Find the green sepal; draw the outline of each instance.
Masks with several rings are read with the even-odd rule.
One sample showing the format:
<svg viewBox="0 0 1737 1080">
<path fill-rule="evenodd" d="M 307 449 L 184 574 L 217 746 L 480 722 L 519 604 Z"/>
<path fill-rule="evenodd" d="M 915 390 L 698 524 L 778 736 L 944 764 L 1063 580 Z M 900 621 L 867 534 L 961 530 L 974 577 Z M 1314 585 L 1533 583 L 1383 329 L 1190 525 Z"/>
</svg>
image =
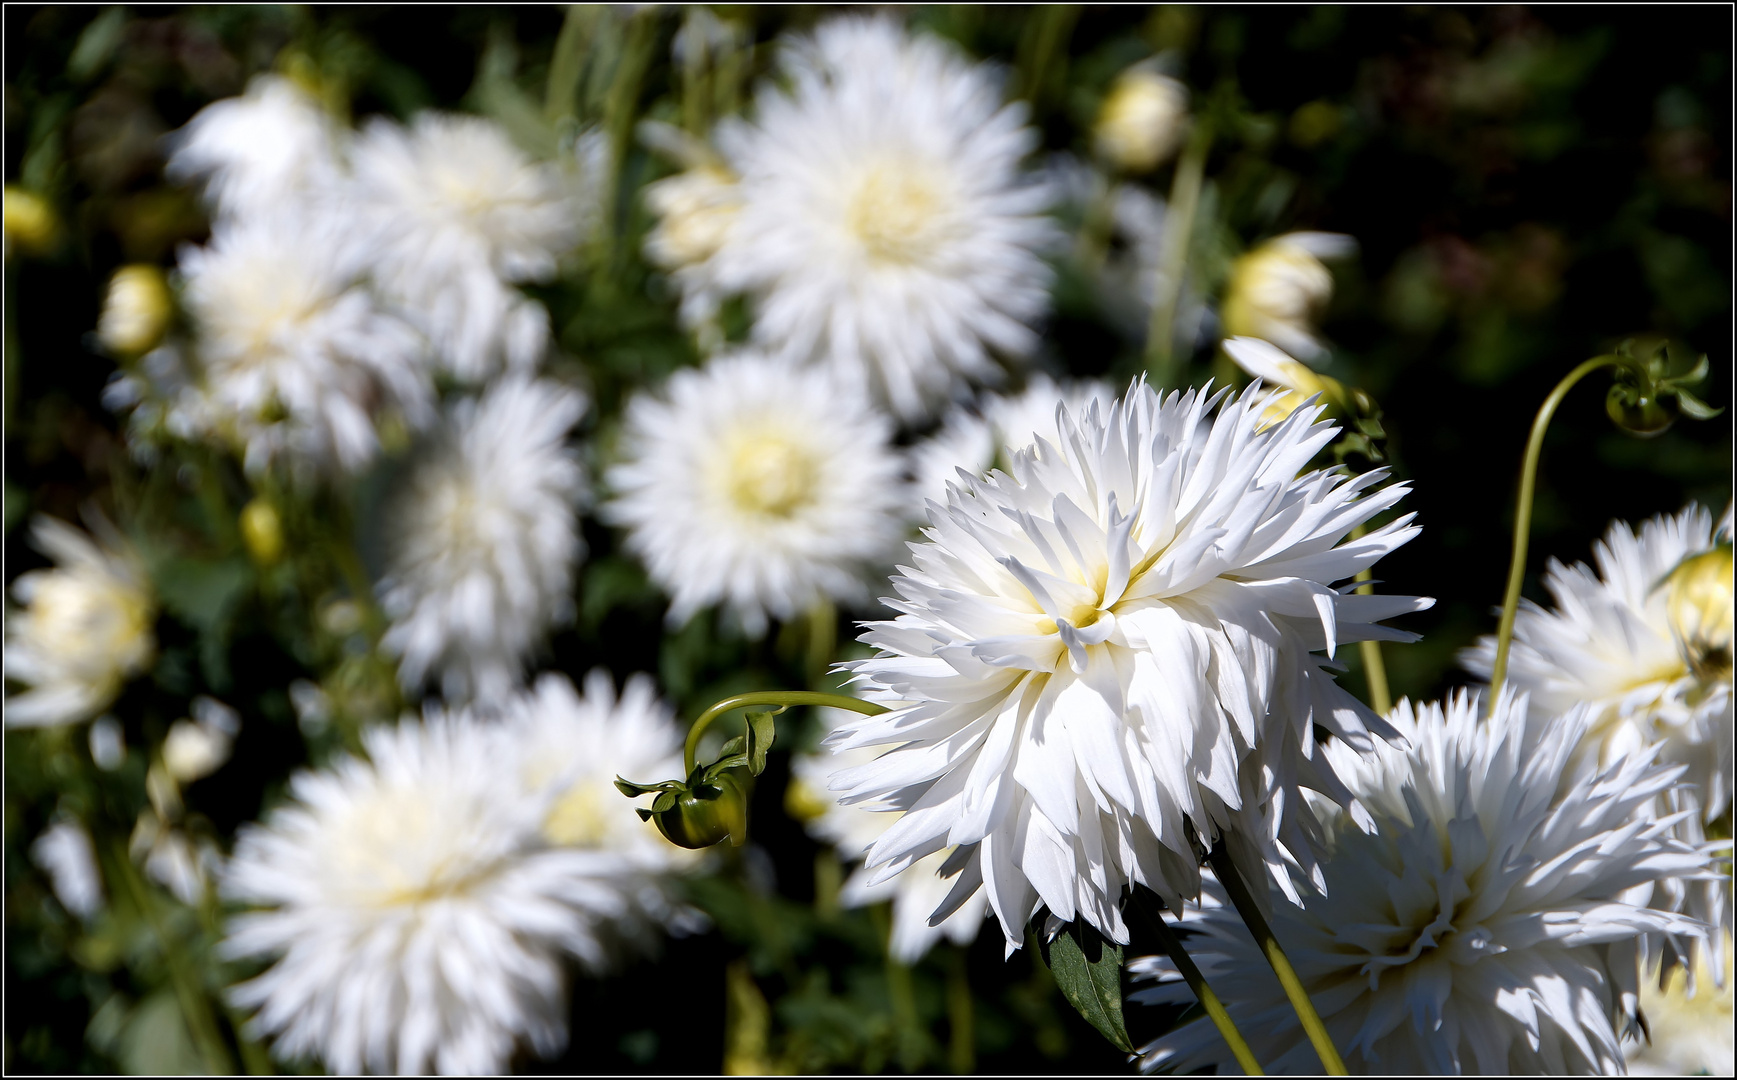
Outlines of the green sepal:
<svg viewBox="0 0 1737 1080">
<path fill-rule="evenodd" d="M 635 798 L 645 794 L 675 790 L 684 786 L 683 782 L 678 780 L 666 781 L 653 784 L 641 784 L 629 781 L 618 776 L 613 783 L 626 797 Z"/>
<path fill-rule="evenodd" d="M 747 746 L 745 736 L 736 736 L 724 743 L 720 751 L 719 758 L 722 759 L 746 754 Z"/>
<path fill-rule="evenodd" d="M 652 819 L 654 815 L 652 811 L 641 807 L 636 807 L 635 811 L 639 816 L 642 821 L 648 821 Z"/>
<path fill-rule="evenodd" d="M 747 765 L 751 775 L 757 776 L 764 772 L 767 762 L 767 755 L 775 739 L 774 715 L 776 711 L 746 712 L 746 745 Z"/>
<path fill-rule="evenodd" d="M 1088 1023 L 1098 1030 L 1116 1047 L 1126 1053 L 1134 1053 L 1135 1049 L 1124 1025 L 1122 985 L 1123 947 L 1107 940 L 1088 924 L 1077 920 L 1062 929 L 1052 940 L 1044 941 L 1039 933 L 1041 953 L 1063 995 Z"/>
<path fill-rule="evenodd" d="M 748 766 L 749 760 L 745 753 L 738 753 L 731 756 L 721 758 L 706 768 L 700 773 L 699 784 L 711 784 L 723 773 L 730 769 Z M 738 737 L 737 742 L 741 741 Z"/>
<path fill-rule="evenodd" d="M 679 791 L 672 789 L 660 791 L 650 807 L 652 813 L 658 813 L 669 810 L 675 806 L 679 797 Z"/>
<path fill-rule="evenodd" d="M 1721 408 L 1714 408 L 1686 390 L 1679 388 L 1674 391 L 1682 413 L 1693 419 L 1700 420 L 1712 419 L 1725 411 Z"/>
</svg>

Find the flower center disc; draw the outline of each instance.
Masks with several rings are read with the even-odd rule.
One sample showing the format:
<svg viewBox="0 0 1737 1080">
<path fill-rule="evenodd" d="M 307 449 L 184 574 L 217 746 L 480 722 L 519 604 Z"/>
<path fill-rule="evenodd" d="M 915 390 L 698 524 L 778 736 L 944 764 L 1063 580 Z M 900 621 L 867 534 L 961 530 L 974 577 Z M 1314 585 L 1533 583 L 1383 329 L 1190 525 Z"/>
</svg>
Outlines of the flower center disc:
<svg viewBox="0 0 1737 1080">
<path fill-rule="evenodd" d="M 754 435 L 741 441 L 730 456 L 728 487 L 730 498 L 737 507 L 750 514 L 788 519 L 801 507 L 810 501 L 819 479 L 815 465 L 801 449 L 776 436 Z"/>
<path fill-rule="evenodd" d="M 922 260 L 933 250 L 938 240 L 941 200 L 938 188 L 919 172 L 909 167 L 877 165 L 867 171 L 848 200 L 846 212 L 847 229 L 870 257 L 877 262 L 908 265 Z"/>
</svg>

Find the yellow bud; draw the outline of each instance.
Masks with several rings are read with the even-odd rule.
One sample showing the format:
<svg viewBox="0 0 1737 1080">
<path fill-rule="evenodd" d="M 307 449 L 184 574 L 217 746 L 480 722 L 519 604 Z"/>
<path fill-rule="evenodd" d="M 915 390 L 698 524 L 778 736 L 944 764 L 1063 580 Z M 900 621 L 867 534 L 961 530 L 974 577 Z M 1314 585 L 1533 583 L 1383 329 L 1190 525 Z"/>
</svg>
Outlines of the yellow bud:
<svg viewBox="0 0 1737 1080">
<path fill-rule="evenodd" d="M 1310 358 L 1323 351 L 1313 332 L 1313 325 L 1331 298 L 1334 279 L 1322 260 L 1347 253 L 1353 244 L 1348 237 L 1323 233 L 1292 233 L 1272 239 L 1239 258 L 1232 267 L 1222 308 L 1222 320 L 1225 337 L 1248 336 L 1271 342 L 1292 355 Z"/>
<path fill-rule="evenodd" d="M 1177 81 L 1137 66 L 1119 76 L 1102 104 L 1094 133 L 1097 152 L 1114 167 L 1132 173 L 1144 172 L 1155 168 L 1174 153 L 1186 128 L 1188 95 L 1185 87 Z"/>
<path fill-rule="evenodd" d="M 243 508 L 240 517 L 240 526 L 244 542 L 251 557 L 261 566 L 274 565 L 283 555 L 284 541 L 281 519 L 275 507 L 263 497 L 256 497 Z"/>
<path fill-rule="evenodd" d="M 1730 678 L 1733 662 L 1733 550 L 1731 545 L 1722 545 L 1683 560 L 1666 579 L 1668 620 L 1685 661 L 1699 679 Z"/>
<path fill-rule="evenodd" d="M 98 339 L 111 353 L 127 357 L 142 355 L 160 342 L 170 320 L 172 303 L 167 281 L 161 269 L 153 265 L 134 264 L 119 268 L 111 279 L 97 329 Z"/>
<path fill-rule="evenodd" d="M 51 204 L 42 197 L 17 186 L 6 186 L 4 190 L 4 232 L 9 247 L 13 242 L 28 251 L 40 254 L 52 249 L 59 233 L 59 222 Z"/>
</svg>

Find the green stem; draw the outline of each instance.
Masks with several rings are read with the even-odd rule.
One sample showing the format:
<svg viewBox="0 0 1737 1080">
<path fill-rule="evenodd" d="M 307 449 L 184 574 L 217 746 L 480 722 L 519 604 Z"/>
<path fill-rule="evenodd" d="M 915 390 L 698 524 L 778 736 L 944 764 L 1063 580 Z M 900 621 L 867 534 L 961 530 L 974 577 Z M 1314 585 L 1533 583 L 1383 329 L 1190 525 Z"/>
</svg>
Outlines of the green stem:
<svg viewBox="0 0 1737 1080">
<path fill-rule="evenodd" d="M 1216 876 L 1225 889 L 1245 924 L 1260 945 L 1328 1075 L 1348 1075 L 1346 1068 L 1313 1004 L 1255 900 L 1230 858 L 1227 847 L 1221 841 L 1210 850 L 1209 859 Z"/>
<path fill-rule="evenodd" d="M 545 93 L 545 116 L 552 121 L 575 115 L 579 85 L 583 71 L 583 61 L 591 19 L 585 5 L 573 4 L 568 6 L 551 58 Z"/>
<path fill-rule="evenodd" d="M 1021 41 L 1016 61 L 1019 77 L 1018 92 L 1013 96 L 1026 98 L 1032 105 L 1034 115 L 1049 76 L 1050 66 L 1059 49 L 1063 50 L 1079 13 L 1077 5 L 1044 5 L 1032 13 Z"/>
<path fill-rule="evenodd" d="M 620 181 L 623 166 L 630 142 L 635 112 L 656 39 L 657 19 L 655 12 L 643 10 L 631 15 L 622 55 L 604 101 L 604 127 L 609 140 L 610 154 L 607 179 L 601 188 L 605 194 L 603 212 L 597 226 L 598 266 L 612 266 L 622 195 Z"/>
<path fill-rule="evenodd" d="M 1180 940 L 1157 912 L 1151 910 L 1137 891 L 1127 908 L 1141 918 L 1175 965 L 1229 1047 L 1246 1076 L 1261 1076 L 1265 1073 L 1220 1000 L 1212 990 L 1198 968 L 1187 954 Z"/>
<path fill-rule="evenodd" d="M 947 1002 L 950 1031 L 948 1053 L 949 1069 L 956 1075 L 968 1075 L 975 1072 L 974 1004 L 969 982 L 966 949 L 955 945 L 948 946 L 948 969 Z"/>
<path fill-rule="evenodd" d="M 821 599 L 810 610 L 808 616 L 809 625 L 807 665 L 807 673 L 810 684 L 820 683 L 825 677 L 836 646 L 837 611 L 829 600 Z"/>
<path fill-rule="evenodd" d="M 1574 385 L 1591 372 L 1607 366 L 1621 366 L 1633 363 L 1617 355 L 1605 355 L 1584 361 L 1559 382 L 1541 406 L 1534 420 L 1523 461 L 1515 522 L 1511 564 L 1498 628 L 1496 654 L 1490 682 L 1489 709 L 1493 716 L 1498 695 L 1506 677 L 1509 651 L 1525 569 L 1531 517 L 1535 493 L 1536 475 L 1545 433 L 1556 409 Z"/>
<path fill-rule="evenodd" d="M 1193 227 L 1204 179 L 1204 170 L 1213 139 L 1211 121 L 1204 115 L 1197 118 L 1194 131 L 1175 171 L 1165 221 L 1164 239 L 1156 279 L 1146 347 L 1146 368 L 1161 391 L 1175 383 L 1174 325 L 1187 265 Z"/>
<path fill-rule="evenodd" d="M 1389 682 L 1379 641 L 1366 640 L 1359 643 L 1370 706 L 1378 714 L 1384 716 L 1391 710 L 1392 702 Z M 1367 567 L 1356 574 L 1355 579 L 1360 582 L 1372 582 L 1372 568 Z M 1355 592 L 1359 595 L 1374 595 L 1373 583 L 1358 586 Z M 1360 539 L 1367 531 L 1361 523 L 1349 533 L 1352 540 Z"/>
<path fill-rule="evenodd" d="M 716 703 L 701 713 L 689 730 L 684 748 L 684 776 L 690 776 L 695 768 L 697 750 L 700 739 L 712 722 L 733 709 L 759 705 L 797 706 L 801 705 L 824 706 L 844 709 L 866 715 L 876 715 L 890 711 L 887 707 L 840 694 L 802 691 L 763 691 L 732 696 Z"/>
</svg>

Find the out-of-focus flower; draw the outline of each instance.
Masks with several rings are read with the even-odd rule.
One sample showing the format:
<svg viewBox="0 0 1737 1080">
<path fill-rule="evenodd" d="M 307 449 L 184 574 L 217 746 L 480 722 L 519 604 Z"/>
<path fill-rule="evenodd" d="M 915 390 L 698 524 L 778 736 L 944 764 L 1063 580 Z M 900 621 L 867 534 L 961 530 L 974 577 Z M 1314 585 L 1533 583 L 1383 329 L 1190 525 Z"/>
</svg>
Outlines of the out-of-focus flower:
<svg viewBox="0 0 1737 1080">
<path fill-rule="evenodd" d="M 14 242 L 28 252 L 41 254 L 50 250 L 58 240 L 60 227 L 58 218 L 48 200 L 19 186 L 6 185 L 3 194 L 3 211 L 4 237 L 8 256 Z"/>
<path fill-rule="evenodd" d="M 930 916 L 946 901 L 955 881 L 943 868 L 958 874 L 959 866 L 946 866 L 955 849 L 947 848 L 919 859 L 891 880 L 870 885 L 871 871 L 860 866 L 844 884 L 839 901 L 851 908 L 889 900 L 893 906 L 888 952 L 903 964 L 914 964 L 944 937 L 963 946 L 974 941 L 987 916 L 987 900 L 980 890 L 938 925 L 930 926 Z M 879 756 L 872 748 L 796 755 L 792 761 L 792 784 L 797 786 L 796 800 L 815 803 L 821 811 L 806 823 L 808 831 L 818 839 L 834 844 L 844 861 L 860 860 L 899 815 L 838 803 L 827 788 L 829 774 L 841 768 L 865 765 Z M 822 709 L 830 730 L 844 715 L 840 710 Z"/>
<path fill-rule="evenodd" d="M 1044 213 L 1048 193 L 1022 175 L 1020 161 L 1037 143 L 1020 104 L 1003 106 L 996 78 L 935 37 L 911 36 L 887 19 L 842 18 L 785 48 L 782 68 L 789 90 L 769 86 L 759 95 L 754 122 L 728 121 L 717 129 L 718 147 L 738 180 L 740 210 L 709 270 L 692 279 L 754 297 L 753 339 L 777 355 L 830 366 L 855 386 L 872 392 L 904 420 L 920 420 L 964 378 L 992 381 L 1000 373 L 990 353 L 1016 359 L 1030 352 L 1038 340 L 1030 325 L 1047 311 L 1049 275 L 1041 253 L 1056 236 Z"/>
<path fill-rule="evenodd" d="M 1311 360 L 1325 351 L 1314 333 L 1314 324 L 1332 295 L 1332 275 L 1322 260 L 1344 257 L 1355 250 L 1355 241 L 1345 235 L 1315 232 L 1297 232 L 1271 239 L 1238 259 L 1232 268 L 1221 311 L 1225 337 L 1249 336 L 1269 341 L 1294 357 Z"/>
<path fill-rule="evenodd" d="M 160 342 L 172 316 L 172 300 L 166 279 L 161 269 L 150 264 L 134 264 L 120 267 L 111 279 L 97 326 L 97 339 L 110 353 L 124 357 L 138 356 L 152 349 Z"/>
<path fill-rule="evenodd" d="M 504 366 L 527 371 L 542 359 L 548 340 L 548 315 L 542 306 L 513 288 L 517 284 L 552 278 L 559 258 L 577 245 L 582 214 L 573 190 L 556 166 L 531 161 L 494 123 L 480 118 L 424 112 L 407 128 L 379 118 L 363 130 L 354 147 L 351 217 L 358 253 L 369 262 L 377 284 L 386 295 L 413 311 L 444 364 L 460 379 L 479 382 Z"/>
<path fill-rule="evenodd" d="M 1331 405 L 1345 402 L 1345 389 L 1330 377 L 1319 374 L 1267 342 L 1257 338 L 1232 338 L 1224 343 L 1224 350 L 1242 370 L 1272 387 L 1276 392 L 1269 397 L 1263 413 L 1263 423 L 1279 423 L 1313 396 L 1320 395 Z"/>
<path fill-rule="evenodd" d="M 681 318 L 691 326 L 703 326 L 714 316 L 724 295 L 712 258 L 726 245 L 740 218 L 743 201 L 736 177 L 716 163 L 704 163 L 647 186 L 644 196 L 647 205 L 658 217 L 658 224 L 647 236 L 644 249 L 649 260 L 672 272 L 682 294 Z"/>
<path fill-rule="evenodd" d="M 1582 708 L 1527 733 L 1525 700 L 1506 692 L 1486 723 L 1477 697 L 1460 694 L 1445 705 L 1401 703 L 1389 718 L 1409 742 L 1408 748 L 1379 745 L 1362 754 L 1334 741 L 1321 749 L 1373 820 L 1359 825 L 1348 812 L 1315 800 L 1325 838 L 1324 897 L 1303 909 L 1274 898 L 1272 927 L 1353 1074 L 1605 1074 L 1621 1071 L 1620 1038 L 1637 996 L 1637 936 L 1652 933 L 1701 933 L 1699 924 L 1647 905 L 1654 880 L 1704 872 L 1708 857 L 1639 815 L 1680 777 L 1682 769 L 1655 766 L 1648 755 L 1625 759 L 1603 774 L 1559 785 L 1563 770 L 1589 719 Z M 1188 950 L 1263 1064 L 1273 1072 L 1315 1072 L 1319 1062 L 1255 940 L 1212 880 L 1200 905 L 1185 910 Z M 1195 1020 L 1143 1048 L 1145 1069 L 1235 1068 L 1226 1045 L 1211 1024 Z M 1181 1004 L 1194 999 L 1167 958 L 1153 957 L 1130 966 L 1161 985 L 1132 995 L 1135 1000 Z"/>
<path fill-rule="evenodd" d="M 119 722 L 111 715 L 102 715 L 93 722 L 88 735 L 89 749 L 93 763 L 105 771 L 113 771 L 125 762 L 126 746 L 124 732 Z"/>
<path fill-rule="evenodd" d="M 1398 502 L 1405 485 L 1373 490 L 1385 473 L 1298 472 L 1338 431 L 1306 411 L 1262 430 L 1259 395 L 1160 394 L 1138 382 L 1114 408 L 1061 418 L 1056 437 L 1014 454 L 1010 472 L 955 486 L 893 583 L 899 619 L 876 624 L 860 639 L 880 652 L 849 665 L 859 686 L 903 703 L 882 716 L 848 719 L 830 739 L 837 748 L 891 745 L 873 764 L 835 774 L 832 786 L 853 802 L 907 811 L 873 846 L 866 861 L 885 877 L 948 845 L 969 850 L 953 902 L 982 885 L 1013 949 L 1040 903 L 1063 921 L 1085 920 L 1113 939 L 1127 940 L 1119 902 L 1126 885 L 1145 883 L 1174 906 L 1199 891 L 1194 839 L 1224 838 L 1252 881 L 1272 874 L 1293 894 L 1292 868 L 1309 875 L 1315 859 L 1309 819 L 1298 813 L 1302 787 L 1344 796 L 1314 742 L 1317 726 L 1366 751 L 1389 727 L 1334 683 L 1317 652 L 1368 639 L 1411 640 L 1379 621 L 1429 605 L 1416 597 L 1345 595 L 1334 588 L 1415 535 L 1409 514 L 1356 540 L 1339 543 L 1351 529 Z"/>
<path fill-rule="evenodd" d="M 629 404 L 622 459 L 606 476 L 616 498 L 603 509 L 609 520 L 629 530 L 628 546 L 643 559 L 652 577 L 672 598 L 668 619 L 677 625 L 707 605 L 724 604 L 751 636 L 763 635 L 769 618 L 788 620 L 824 598 L 851 600 L 862 597 L 864 568 L 889 555 L 899 535 L 900 462 L 889 444 L 891 423 L 821 369 L 801 369 L 751 352 L 715 357 L 704 369 L 677 371 L 662 395 L 643 394 Z"/>
<path fill-rule="evenodd" d="M 268 957 L 276 960 L 263 974 L 230 989 L 235 1006 L 255 1012 L 252 1031 L 277 1036 L 274 1051 L 285 1059 L 316 1057 L 333 1073 L 392 1072 L 492 1073 L 503 1070 L 521 1039 L 544 1057 L 561 1049 L 566 1039 L 561 949 L 588 941 L 586 910 L 595 900 L 568 868 L 572 853 L 546 849 L 538 841 L 547 803 L 524 796 L 500 768 L 509 753 L 496 729 L 463 717 L 432 716 L 425 721 L 369 728 L 363 734 L 368 761 L 346 756 L 326 771 L 297 773 L 290 782 L 291 800 L 268 815 L 264 825 L 243 826 L 220 886 L 226 898 L 261 908 L 231 918 L 221 952 L 231 958 Z"/>
<path fill-rule="evenodd" d="M 583 467 L 565 438 L 584 413 L 587 401 L 578 391 L 554 382 L 515 375 L 500 379 L 480 400 L 467 398 L 456 404 L 396 496 L 385 519 L 392 522 L 387 570 L 378 591 L 392 624 L 382 641 L 386 649 L 400 657 L 400 681 L 409 689 L 435 676 L 449 699 L 490 698 L 510 692 L 549 626 L 570 617 L 573 572 L 585 549 L 576 517 L 587 488 Z"/>
<path fill-rule="evenodd" d="M 1104 99 L 1093 133 L 1096 151 L 1115 168 L 1132 173 L 1146 172 L 1157 167 L 1175 152 L 1187 127 L 1188 91 L 1182 83 L 1162 75 L 1142 63 L 1119 76 Z"/>
<path fill-rule="evenodd" d="M 193 701 L 194 718 L 179 720 L 172 724 L 164 742 L 162 754 L 164 766 L 172 778 L 179 783 L 189 783 L 212 773 L 228 760 L 240 725 L 239 713 L 212 698 L 201 696 Z"/>
<path fill-rule="evenodd" d="M 147 877 L 161 885 L 186 906 L 198 906 L 204 901 L 211 876 L 221 861 L 214 845 L 208 839 L 196 842 L 183 831 L 173 827 L 160 810 L 148 810 L 140 814 L 129 842 L 129 857 L 143 865 Z"/>
<path fill-rule="evenodd" d="M 320 222 L 281 215 L 246 220 L 217 231 L 208 247 L 184 249 L 179 260 L 186 281 L 182 297 L 198 331 L 197 355 L 202 375 L 196 406 L 204 426 L 242 448 L 247 469 L 257 472 L 282 455 L 302 468 L 355 470 L 372 459 L 379 447 L 374 418 L 391 410 L 411 425 L 425 424 L 432 414 L 432 382 L 422 357 L 423 343 L 407 324 L 384 310 L 362 286 L 342 254 L 340 239 Z"/>
<path fill-rule="evenodd" d="M 616 965 L 622 957 L 653 952 L 662 928 L 683 932 L 699 928 L 700 916 L 681 903 L 674 890 L 675 875 L 696 865 L 697 853 L 672 845 L 652 826 L 628 811 L 613 781 L 618 776 L 666 776 L 680 773 L 682 736 L 669 706 L 659 700 L 650 677 L 639 673 L 628 680 L 617 699 L 611 675 L 600 667 L 587 674 L 582 697 L 564 675 L 545 674 L 532 689 L 514 699 L 505 710 L 506 732 L 523 790 L 546 803 L 541 829 L 543 841 L 568 854 L 563 863 L 571 879 L 566 894 L 584 918 L 583 926 L 564 943 L 590 971 L 602 972 Z"/>
<path fill-rule="evenodd" d="M 251 558 L 260 566 L 271 566 L 281 558 L 284 550 L 284 537 L 281 517 L 273 503 L 265 496 L 255 496 L 241 511 L 238 522 L 244 544 Z"/>
<path fill-rule="evenodd" d="M 1551 561 L 1543 582 L 1557 605 L 1549 611 L 1523 599 L 1515 621 L 1508 666 L 1508 682 L 1530 694 L 1536 720 L 1584 702 L 1590 705 L 1593 719 L 1571 761 L 1577 770 L 1599 769 L 1660 742 L 1660 760 L 1685 765 L 1687 783 L 1669 791 L 1663 811 L 1690 811 L 1674 827 L 1677 837 L 1694 844 L 1705 840 L 1705 826 L 1729 810 L 1732 790 L 1733 716 L 1731 641 L 1732 580 L 1729 547 L 1720 555 L 1710 512 L 1693 504 L 1677 515 L 1652 518 L 1637 529 L 1615 522 L 1594 551 L 1595 567 Z M 1731 881 L 1728 871 L 1715 880 L 1669 884 L 1696 918 L 1716 927 L 1731 924 Z M 1468 669 L 1487 678 L 1493 671 L 1495 640 L 1487 636 L 1460 656 Z"/>
<path fill-rule="evenodd" d="M 1032 445 L 1039 437 L 1060 446 L 1056 417 L 1057 405 L 1065 405 L 1077 417 L 1094 401 L 1106 410 L 1114 403 L 1115 393 L 1101 379 L 1058 384 L 1044 374 L 1035 374 L 1018 395 L 987 394 L 973 407 L 957 407 L 947 415 L 939 432 L 910 449 L 909 456 L 914 489 L 910 509 L 913 516 L 923 521 L 925 499 L 945 503 L 947 484 L 960 482 L 956 471 L 961 468 L 979 479 L 993 468 L 1007 469 L 1013 454 Z"/>
<path fill-rule="evenodd" d="M 127 679 L 147 669 L 155 656 L 155 605 L 140 559 L 112 529 L 101 547 L 72 527 L 49 517 L 37 517 L 32 529 L 33 544 L 56 561 L 56 568 L 22 573 L 12 586 L 12 596 L 26 608 L 7 612 L 4 675 L 31 688 L 5 699 L 6 726 L 46 726 L 79 722 L 95 716 L 113 702 Z"/>
<path fill-rule="evenodd" d="M 260 75 L 251 80 L 245 95 L 216 102 L 202 109 L 184 128 L 171 137 L 173 148 L 164 173 L 179 182 L 203 181 L 206 199 L 220 218 L 247 220 L 272 217 L 303 204 L 330 196 L 340 179 L 344 132 L 306 92 L 289 79 L 275 75 Z"/>
<path fill-rule="evenodd" d="M 62 820 L 50 826 L 33 843 L 30 849 L 32 860 L 48 874 L 55 896 L 67 911 L 82 919 L 89 920 L 101 910 L 104 900 L 101 877 L 89 833 L 76 821 Z"/>
<path fill-rule="evenodd" d="M 1734 998 L 1732 936 L 1728 928 L 1723 933 L 1724 972 L 1722 980 L 1709 968 L 1706 950 L 1696 954 L 1692 978 L 1689 970 L 1679 966 L 1666 976 L 1662 987 L 1655 972 L 1645 972 L 1640 987 L 1640 1005 L 1647 1024 L 1643 1037 L 1626 1039 L 1623 1046 L 1628 1074 L 1650 1076 L 1732 1075 L 1737 1065 L 1737 1051 L 1734 1047 Z"/>
</svg>

